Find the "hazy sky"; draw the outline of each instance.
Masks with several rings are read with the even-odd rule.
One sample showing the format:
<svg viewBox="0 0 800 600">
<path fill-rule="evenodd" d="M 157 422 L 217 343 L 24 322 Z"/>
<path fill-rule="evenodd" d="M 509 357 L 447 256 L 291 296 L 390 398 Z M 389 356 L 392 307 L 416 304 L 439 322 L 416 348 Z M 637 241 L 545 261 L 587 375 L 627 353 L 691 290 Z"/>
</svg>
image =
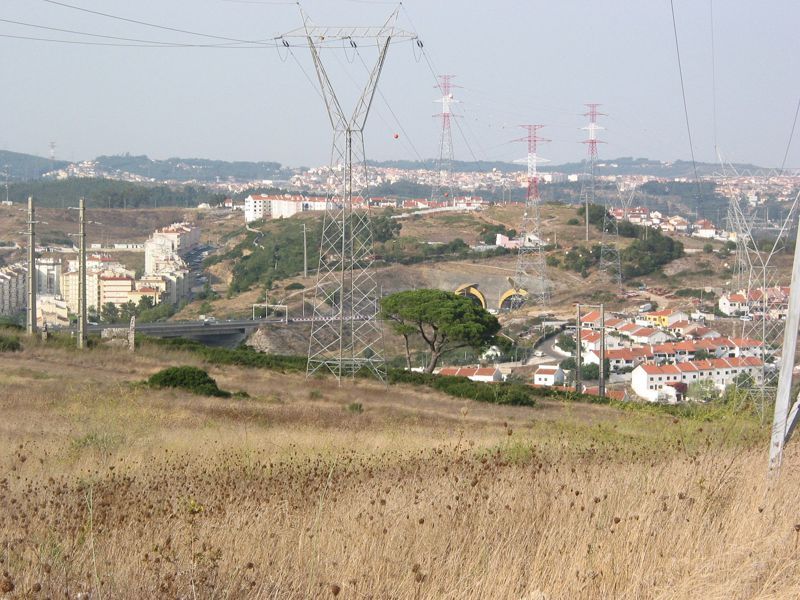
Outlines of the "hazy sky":
<svg viewBox="0 0 800 600">
<path fill-rule="evenodd" d="M 418 32 L 435 70 L 456 75 L 456 112 L 462 115 L 453 132 L 456 159 L 511 160 L 525 155 L 524 145 L 510 142 L 522 134 L 519 123 L 543 123 L 543 135 L 553 140 L 539 152 L 557 163 L 584 158 L 584 102 L 601 102 L 603 133 L 599 157 L 638 156 L 669 160 L 690 158 L 668 0 L 493 0 L 407 0 L 397 26 Z M 56 141 L 58 158 L 73 160 L 125 152 L 164 158 L 172 156 L 277 161 L 293 166 L 322 164 L 328 161 L 331 132 L 321 98 L 306 77 L 315 77 L 308 49 L 294 48 L 297 61 L 273 48 L 136 48 L 57 44 L 0 37 L 0 75 L 3 85 L 0 115 L 0 148 L 45 155 L 50 141 Z M 798 78 L 800 4 L 795 0 L 718 0 L 713 3 L 716 68 L 717 142 L 726 160 L 781 165 L 800 92 Z M 370 159 L 431 157 L 438 154 L 437 92 L 430 67 L 408 42 L 391 47 L 365 136 Z M 252 0 L 62 0 L 69 4 L 175 28 L 245 40 L 265 40 L 302 25 L 294 3 Z M 674 0 L 696 159 L 715 161 L 710 0 Z M 109 19 L 38 0 L 2 0 L 0 18 L 51 27 L 145 40 L 220 45 L 226 42 Z M 381 22 L 396 4 L 361 0 L 303 0 L 304 10 L 319 24 L 372 24 Z M 375 50 L 362 45 L 358 55 L 341 49 L 324 53 L 343 97 L 351 98 Z M 112 41 L 0 22 L 0 34 L 101 42 Z M 795 140 L 786 165 L 800 167 L 800 140 Z"/>
</svg>

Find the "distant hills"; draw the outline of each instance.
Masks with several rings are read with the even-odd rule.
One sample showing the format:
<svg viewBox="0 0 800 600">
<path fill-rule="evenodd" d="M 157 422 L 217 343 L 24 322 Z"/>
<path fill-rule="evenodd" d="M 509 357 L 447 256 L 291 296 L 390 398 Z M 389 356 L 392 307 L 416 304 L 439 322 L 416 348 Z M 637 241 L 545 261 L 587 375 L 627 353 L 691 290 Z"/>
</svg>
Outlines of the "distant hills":
<svg viewBox="0 0 800 600">
<path fill-rule="evenodd" d="M 291 169 L 276 162 L 227 161 L 196 158 L 151 159 L 145 155 L 124 155 L 100 156 L 93 160 L 98 177 L 122 177 L 127 174 L 160 182 L 186 182 L 211 183 L 217 181 L 228 181 L 285 180 L 302 169 Z M 665 177 L 695 177 L 691 161 L 660 161 L 643 158 L 621 157 L 599 160 L 596 166 L 596 172 L 601 175 L 641 175 L 646 174 Z M 39 179 L 49 172 L 68 168 L 72 163 L 26 154 L 0 150 L 0 184 L 4 167 L 7 166 L 10 179 L 17 182 Z M 452 170 L 459 172 L 476 171 L 487 172 L 495 169 L 502 172 L 516 172 L 524 170 L 524 165 L 499 161 L 453 161 Z M 438 169 L 437 160 L 431 159 L 422 161 L 401 160 L 379 161 L 369 161 L 370 166 L 407 169 Z M 555 171 L 568 174 L 579 174 L 588 172 L 587 160 L 542 168 L 542 172 Z M 713 163 L 696 163 L 699 175 L 709 175 L 720 171 L 720 165 Z M 736 169 L 753 170 L 760 167 L 748 164 L 735 164 Z"/>
<path fill-rule="evenodd" d="M 661 161 L 644 158 L 620 157 L 619 158 L 598 160 L 596 164 L 596 173 L 600 175 L 651 175 L 665 177 L 694 177 L 694 169 L 691 161 Z M 512 172 L 525 170 L 526 166 L 516 163 L 484 161 L 453 161 L 452 166 L 453 170 L 458 172 L 481 171 L 486 172 L 495 169 L 502 172 Z M 381 161 L 369 161 L 370 165 L 384 168 L 423 169 L 433 170 L 438 168 L 436 159 L 430 159 L 422 161 L 399 160 Z M 583 161 L 540 167 L 540 172 L 558 172 L 568 174 L 580 174 L 589 172 L 589 162 Z M 719 164 L 698 162 L 697 171 L 700 176 L 717 174 L 721 169 Z M 762 168 L 751 164 L 733 164 L 737 170 L 754 170 Z"/>
<path fill-rule="evenodd" d="M 255 162 L 237 161 L 233 162 L 195 158 L 171 158 L 163 160 L 153 160 L 144 155 L 137 156 L 126 154 L 113 156 L 100 156 L 95 159 L 98 169 L 112 174 L 129 173 L 161 181 L 187 181 L 210 182 L 233 179 L 239 181 L 287 179 L 291 174 L 291 170 L 285 168 L 278 162 Z"/>
<path fill-rule="evenodd" d="M 0 150 L 0 181 L 4 180 L 4 174 L 7 168 L 9 178 L 13 180 L 27 180 L 36 179 L 53 170 L 65 168 L 70 164 L 65 161 L 51 161 L 50 159 L 32 155 Z"/>
</svg>

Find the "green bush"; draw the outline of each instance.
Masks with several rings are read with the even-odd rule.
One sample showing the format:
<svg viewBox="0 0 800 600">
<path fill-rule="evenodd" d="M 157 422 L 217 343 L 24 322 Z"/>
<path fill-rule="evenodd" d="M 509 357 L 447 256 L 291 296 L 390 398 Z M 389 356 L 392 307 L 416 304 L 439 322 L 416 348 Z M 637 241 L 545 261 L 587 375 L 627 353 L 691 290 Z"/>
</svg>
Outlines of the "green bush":
<svg viewBox="0 0 800 600">
<path fill-rule="evenodd" d="M 185 366 L 167 368 L 151 376 L 148 380 L 149 386 L 160 388 L 180 388 L 201 395 L 221 397 L 231 397 L 230 393 L 219 388 L 215 380 L 205 371 L 196 367 Z"/>
<path fill-rule="evenodd" d="M 18 338 L 10 336 L 0 334 L 0 352 L 14 352 L 22 350 L 22 346 Z"/>
<path fill-rule="evenodd" d="M 149 343 L 190 351 L 201 356 L 209 363 L 220 365 L 233 365 L 254 368 L 264 368 L 284 372 L 306 372 L 306 358 L 302 356 L 274 355 L 261 353 L 249 347 L 242 347 L 234 349 L 218 348 L 212 348 L 204 345 L 197 341 L 180 338 L 168 339 L 146 338 Z"/>
<path fill-rule="evenodd" d="M 293 282 L 286 285 L 284 289 L 288 291 L 295 290 L 299 290 L 304 289 L 304 285 L 298 282 Z"/>
</svg>

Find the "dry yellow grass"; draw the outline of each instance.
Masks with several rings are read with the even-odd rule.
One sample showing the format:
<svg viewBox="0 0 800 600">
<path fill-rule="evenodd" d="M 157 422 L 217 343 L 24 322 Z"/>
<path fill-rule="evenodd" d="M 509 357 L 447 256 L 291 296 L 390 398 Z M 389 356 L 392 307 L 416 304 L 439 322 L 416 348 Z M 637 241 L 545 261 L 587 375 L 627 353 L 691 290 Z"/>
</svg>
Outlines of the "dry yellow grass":
<svg viewBox="0 0 800 600">
<path fill-rule="evenodd" d="M 176 598 L 788 598 L 800 596 L 797 512 L 800 455 L 792 449 L 779 484 L 768 491 L 765 476 L 765 432 L 750 420 L 731 417 L 706 423 L 594 406 L 543 403 L 534 409 L 480 405 L 417 390 L 364 383 L 337 388 L 330 381 L 227 367 L 209 369 L 223 388 L 248 390 L 250 400 L 203 398 L 175 391 L 153 391 L 134 384 L 165 364 L 200 364 L 192 355 L 147 348 L 133 359 L 121 350 L 98 349 L 82 354 L 34 345 L 17 355 L 0 355 L 0 562 L 0 587 L 11 597 Z M 344 409 L 351 401 L 364 404 L 360 414 Z"/>
</svg>

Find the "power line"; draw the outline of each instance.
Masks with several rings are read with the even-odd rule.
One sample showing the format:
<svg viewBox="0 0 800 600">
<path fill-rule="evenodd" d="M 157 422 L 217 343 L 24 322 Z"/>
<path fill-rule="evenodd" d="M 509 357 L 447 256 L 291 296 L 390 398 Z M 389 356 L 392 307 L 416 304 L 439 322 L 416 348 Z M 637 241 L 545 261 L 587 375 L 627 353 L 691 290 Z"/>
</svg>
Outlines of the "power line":
<svg viewBox="0 0 800 600">
<path fill-rule="evenodd" d="M 685 88 L 681 59 L 674 6 L 674 0 L 670 0 L 670 5 L 678 66 L 682 96 L 684 112 L 692 162 L 695 179 L 698 190 L 698 201 L 701 194 L 701 190 L 694 150 L 693 145 Z"/>
<path fill-rule="evenodd" d="M 232 47 L 229 45 L 223 45 L 219 44 L 211 45 L 186 44 L 175 42 L 164 42 L 156 40 L 150 40 L 135 38 L 131 38 L 107 35 L 54 27 L 31 23 L 0 18 L 0 22 L 57 32 L 66 33 L 91 37 L 130 42 L 134 42 L 141 44 L 172 46 L 203 47 Z M 249 46 L 252 47 L 261 47 L 259 46 Z"/>
<path fill-rule="evenodd" d="M 8 34 L 0 34 L 0 38 L 5 38 L 32 41 L 76 45 L 90 46 L 113 47 L 144 48 L 161 48 L 204 47 L 201 45 L 190 45 L 146 44 L 132 43 L 94 42 L 75 40 L 68 40 L 49 38 Z M 209 47 L 237 49 L 245 48 L 243 46 L 233 47 L 211 46 L 204 46 Z"/>
<path fill-rule="evenodd" d="M 380 88 L 376 88 L 377 93 L 381 98 L 398 126 L 404 137 L 404 142 L 407 142 L 410 147 L 419 160 L 422 162 L 423 158 L 418 151 L 411 138 L 408 134 L 400 120 L 392 108 L 388 100 L 383 93 Z M 369 74 L 369 69 L 358 48 L 355 48 L 356 54 L 367 72 Z M 382 114 L 381 119 L 383 120 Z"/>
<path fill-rule="evenodd" d="M 790 149 L 793 139 L 798 118 L 798 114 L 800 114 L 800 99 L 799 97 L 794 117 L 793 123 L 787 145 L 779 172 L 779 175 L 782 175 L 785 167 Z"/>
<path fill-rule="evenodd" d="M 263 43 L 263 40 L 245 40 L 223 36 L 192 31 L 148 22 L 84 8 L 55 0 L 42 0 L 43 2 L 86 13 L 149 27 L 196 36 L 232 42 L 251 44 L 256 44 Z"/>
</svg>

